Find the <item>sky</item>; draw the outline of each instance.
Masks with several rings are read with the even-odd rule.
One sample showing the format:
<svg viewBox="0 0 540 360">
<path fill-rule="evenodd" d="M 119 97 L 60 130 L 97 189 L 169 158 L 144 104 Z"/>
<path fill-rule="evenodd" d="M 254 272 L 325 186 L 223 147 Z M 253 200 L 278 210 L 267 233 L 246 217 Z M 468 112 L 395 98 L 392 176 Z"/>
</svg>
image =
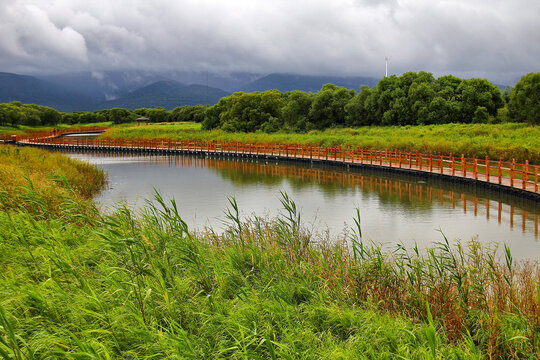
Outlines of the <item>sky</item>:
<svg viewBox="0 0 540 360">
<path fill-rule="evenodd" d="M 513 83 L 526 73 L 540 71 L 540 0 L 532 0 L 234 0 L 0 0 L 0 71 L 34 75 L 84 71 L 125 70 L 129 69 L 225 72 L 288 73 L 311 75 L 368 76 L 379 78 L 385 74 L 385 55 L 389 58 L 389 74 L 399 74 L 409 71 L 429 71 L 437 76 L 451 74 L 462 77 L 482 77 L 501 84 Z"/>
</svg>

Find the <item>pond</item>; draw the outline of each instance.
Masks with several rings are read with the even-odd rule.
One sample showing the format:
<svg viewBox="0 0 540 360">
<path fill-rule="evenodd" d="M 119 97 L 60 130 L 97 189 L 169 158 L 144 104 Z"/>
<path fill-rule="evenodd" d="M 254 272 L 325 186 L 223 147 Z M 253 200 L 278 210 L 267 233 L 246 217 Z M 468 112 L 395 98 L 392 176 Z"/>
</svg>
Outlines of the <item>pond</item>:
<svg viewBox="0 0 540 360">
<path fill-rule="evenodd" d="M 143 206 L 146 199 L 153 199 L 155 188 L 165 199 L 174 197 L 180 209 L 180 214 L 192 229 L 202 230 L 207 225 L 218 231 L 224 229 L 224 212 L 229 205 L 228 198 L 235 197 L 243 218 L 255 215 L 272 218 L 283 212 L 280 192 L 286 192 L 299 208 L 304 226 L 313 231 L 328 236 L 332 239 L 342 238 L 356 215 L 356 209 L 360 210 L 363 239 L 391 246 L 400 243 L 410 248 L 416 243 L 419 248 L 426 248 L 443 239 L 441 232 L 452 241 L 459 239 L 466 242 L 474 238 L 483 243 L 496 244 L 501 248 L 505 242 L 510 248 L 514 257 L 520 259 L 540 259 L 540 244 L 538 230 L 540 204 L 480 188 L 451 184 L 439 180 L 423 179 L 369 170 L 350 169 L 291 162 L 246 158 L 207 157 L 203 155 L 173 155 L 79 152 L 67 152 L 69 156 L 87 161 L 105 170 L 109 177 L 109 187 L 96 198 L 101 207 L 108 208 L 122 200 L 136 208 Z"/>
</svg>

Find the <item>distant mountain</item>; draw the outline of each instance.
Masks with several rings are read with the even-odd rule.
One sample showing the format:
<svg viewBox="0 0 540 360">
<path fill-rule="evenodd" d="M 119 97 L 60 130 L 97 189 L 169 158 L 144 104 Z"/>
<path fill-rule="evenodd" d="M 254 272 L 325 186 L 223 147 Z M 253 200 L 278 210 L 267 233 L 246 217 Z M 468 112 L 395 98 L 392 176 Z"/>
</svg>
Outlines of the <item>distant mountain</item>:
<svg viewBox="0 0 540 360">
<path fill-rule="evenodd" d="M 178 106 L 187 105 L 208 104 L 212 105 L 216 103 L 223 97 L 229 94 L 223 90 L 216 88 L 196 84 L 188 85 L 172 81 L 159 81 L 128 93 L 114 100 L 107 101 L 95 106 L 98 109 L 106 109 L 116 107 L 129 109 L 162 107 L 169 110 Z"/>
<path fill-rule="evenodd" d="M 375 86 L 378 81 L 372 78 L 358 77 L 310 76 L 288 74 L 271 74 L 266 76 L 250 73 L 215 73 L 197 72 L 128 70 L 124 71 L 110 71 L 84 72 L 43 76 L 37 77 L 0 72 L 0 102 L 19 101 L 23 103 L 31 103 L 53 107 L 61 111 L 88 111 L 116 107 L 121 107 L 134 109 L 144 107 L 163 107 L 169 109 L 183 105 L 214 104 L 222 97 L 234 91 L 243 91 L 247 92 L 277 89 L 283 92 L 294 90 L 317 92 L 326 82 L 358 90 L 362 85 Z"/>
<path fill-rule="evenodd" d="M 379 79 L 364 77 L 346 77 L 324 76 L 312 76 L 288 74 L 270 74 L 238 88 L 236 90 L 245 92 L 262 91 L 276 89 L 283 92 L 298 90 L 309 92 L 318 92 L 325 83 L 330 83 L 352 89 L 359 90 L 363 84 L 371 87 L 377 85 Z"/>
<path fill-rule="evenodd" d="M 71 73 L 42 76 L 41 79 L 66 87 L 77 89 L 84 89 L 95 94 L 99 94 L 101 98 L 99 102 L 116 99 L 121 95 L 156 82 L 170 79 L 154 72 L 133 70 L 131 71 L 101 71 L 87 72 Z"/>
<path fill-rule="evenodd" d="M 97 95 L 67 87 L 30 76 L 7 73 L 0 72 L 0 103 L 19 101 L 23 103 L 31 103 L 40 105 L 49 106 L 61 111 L 69 111 L 86 110 L 91 108 L 91 104 L 103 100 Z"/>
<path fill-rule="evenodd" d="M 103 71 L 83 72 L 40 76 L 41 79 L 65 86 L 70 86 L 75 89 L 79 88 L 83 88 L 106 97 L 106 100 L 112 100 L 117 98 L 126 93 L 159 81 L 173 81 L 188 84 L 201 84 L 231 92 L 240 87 L 261 77 L 263 75 L 248 73 L 221 73 L 178 71 L 117 70 L 111 71 Z"/>
</svg>

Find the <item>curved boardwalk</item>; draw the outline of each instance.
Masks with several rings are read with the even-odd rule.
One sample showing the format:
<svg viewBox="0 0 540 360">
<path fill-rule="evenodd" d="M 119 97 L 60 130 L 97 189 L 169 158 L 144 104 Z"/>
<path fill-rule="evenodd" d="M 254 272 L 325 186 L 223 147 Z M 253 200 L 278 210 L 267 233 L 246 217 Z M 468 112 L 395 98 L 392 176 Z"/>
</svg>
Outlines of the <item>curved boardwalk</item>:
<svg viewBox="0 0 540 360">
<path fill-rule="evenodd" d="M 272 144 L 221 143 L 211 142 L 159 140 L 97 139 L 61 137 L 67 133 L 93 133 L 104 131 L 106 128 L 86 128 L 86 129 L 59 131 L 31 135 L 17 138 L 18 144 L 27 145 L 60 148 L 97 150 L 102 151 L 125 151 L 171 153 L 201 153 L 210 155 L 257 157 L 323 163 L 349 167 L 366 167 L 389 171 L 406 173 L 424 177 L 436 177 L 455 182 L 468 183 L 492 188 L 535 200 L 540 200 L 540 191 L 538 179 L 540 166 L 499 160 L 460 157 L 384 150 L 358 149 L 333 147 Z"/>
</svg>

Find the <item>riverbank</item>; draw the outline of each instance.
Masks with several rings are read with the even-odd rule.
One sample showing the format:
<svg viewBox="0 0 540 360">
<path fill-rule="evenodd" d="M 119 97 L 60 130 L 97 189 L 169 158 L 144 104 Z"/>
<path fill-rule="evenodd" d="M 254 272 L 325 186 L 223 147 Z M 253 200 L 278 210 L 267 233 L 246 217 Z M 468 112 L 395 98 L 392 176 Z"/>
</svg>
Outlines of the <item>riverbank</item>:
<svg viewBox="0 0 540 360">
<path fill-rule="evenodd" d="M 82 124 L 59 124 L 55 126 L 23 126 L 25 125 L 17 126 L 0 126 L 0 140 L 4 138 L 9 138 L 13 135 L 26 135 L 34 133 L 45 132 L 49 132 L 56 129 L 82 128 L 87 127 L 107 127 L 112 126 L 112 122 L 106 122 L 102 123 Z"/>
<path fill-rule="evenodd" d="M 193 140 L 227 142 L 257 143 L 262 144 L 275 143 L 286 144 L 336 146 L 369 149 L 383 149 L 447 155 L 459 155 L 463 154 L 467 157 L 472 157 L 509 160 L 513 158 L 520 162 L 540 163 L 540 127 L 517 123 L 491 124 L 457 124 L 391 127 L 377 127 L 373 126 L 350 129 L 331 129 L 324 131 L 313 131 L 307 134 L 285 133 L 230 133 L 219 130 L 206 131 L 200 129 L 200 124 L 192 123 L 164 123 L 145 126 L 131 125 L 111 128 L 100 138 Z"/>
<path fill-rule="evenodd" d="M 83 357 L 106 358 L 282 358 L 331 359 L 367 357 L 372 358 L 535 358 L 539 354 L 540 276 L 537 264 L 514 263 L 509 253 L 502 264 L 493 259 L 493 252 L 474 243 L 450 251 L 445 241 L 423 258 L 413 250 L 385 253 L 362 242 L 360 226 L 347 238 L 324 242 L 303 228 L 294 202 L 284 194 L 281 198 L 285 216 L 275 219 L 239 220 L 236 203 L 232 198 L 227 214 L 228 230 L 222 235 L 211 232 L 191 233 L 176 211 L 176 204 L 160 198 L 137 214 L 120 205 L 108 214 L 97 214 L 89 197 L 102 186 L 102 177 L 88 178 L 87 169 L 61 156 L 34 149 L 20 149 L 0 146 L 2 169 L 21 169 L 20 176 L 28 180 L 17 183 L 7 175 L 1 178 L 0 247 L 0 349 L 8 355 L 19 352 L 19 358 L 79 358 Z M 40 200 L 46 193 L 61 200 L 59 204 Z M 57 171 L 62 163 L 69 163 L 63 176 Z M 94 186 L 88 191 L 82 185 L 85 179 Z"/>
<path fill-rule="evenodd" d="M 20 148 L 3 144 L 0 148 L 0 182 L 1 186 L 0 197 L 0 211 L 23 211 L 43 218 L 63 216 L 67 202 L 87 209 L 90 199 L 103 188 L 106 182 L 106 176 L 104 172 L 87 163 L 67 158 L 63 155 L 33 148 Z"/>
</svg>

